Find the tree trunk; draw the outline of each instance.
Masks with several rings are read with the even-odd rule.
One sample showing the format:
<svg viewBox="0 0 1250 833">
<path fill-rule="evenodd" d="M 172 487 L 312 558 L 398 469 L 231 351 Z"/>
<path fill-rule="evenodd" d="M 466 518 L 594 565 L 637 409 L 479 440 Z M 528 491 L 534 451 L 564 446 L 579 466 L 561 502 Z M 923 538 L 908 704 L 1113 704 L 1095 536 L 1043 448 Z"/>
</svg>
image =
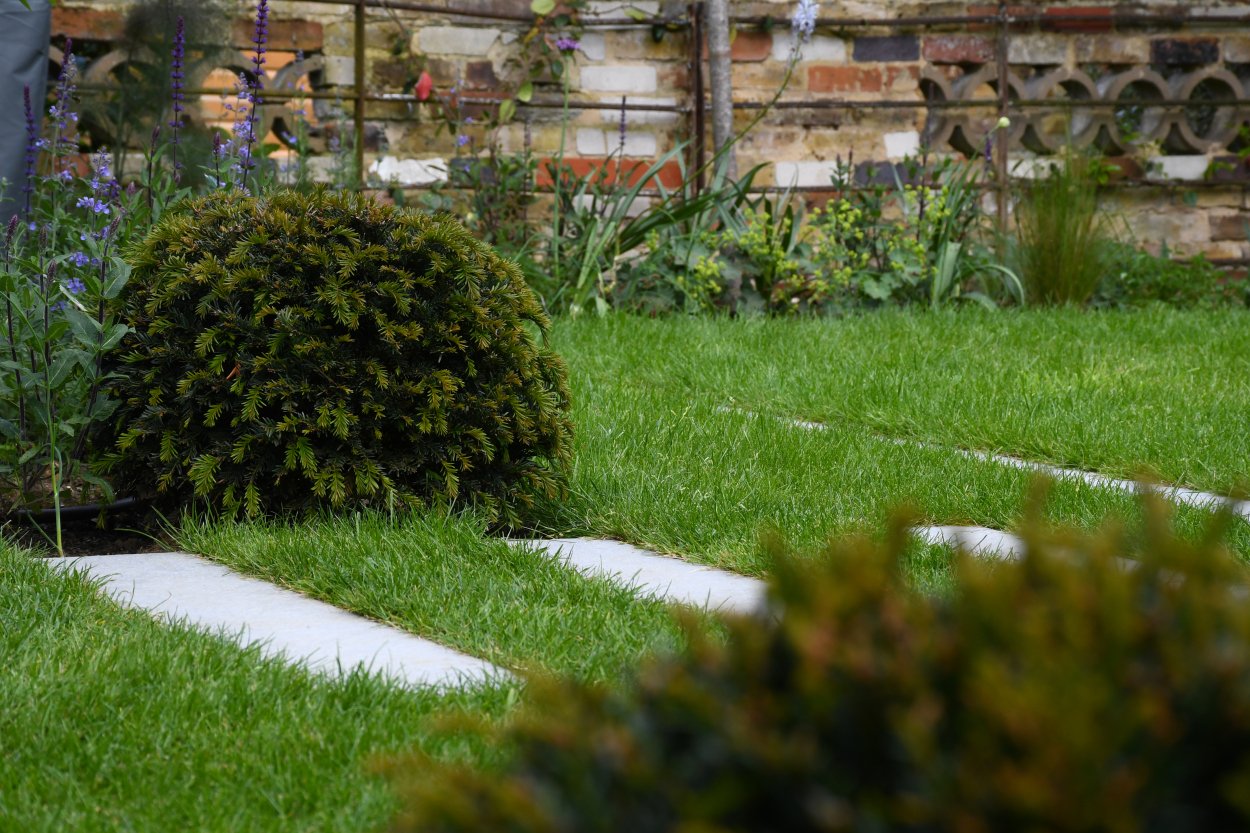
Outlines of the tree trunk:
<svg viewBox="0 0 1250 833">
<path fill-rule="evenodd" d="M 713 134 L 713 144 L 716 152 L 722 155 L 714 169 L 732 180 L 737 174 L 735 154 L 731 147 L 727 147 L 734 135 L 729 8 L 729 0 L 706 0 L 706 17 Z"/>
</svg>

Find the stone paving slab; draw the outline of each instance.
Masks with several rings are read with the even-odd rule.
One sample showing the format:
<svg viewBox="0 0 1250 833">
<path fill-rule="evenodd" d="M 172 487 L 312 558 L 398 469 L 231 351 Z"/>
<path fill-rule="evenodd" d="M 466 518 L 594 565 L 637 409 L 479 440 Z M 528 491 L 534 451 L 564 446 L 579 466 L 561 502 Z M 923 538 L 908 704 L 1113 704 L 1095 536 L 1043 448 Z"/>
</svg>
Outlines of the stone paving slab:
<svg viewBox="0 0 1250 833">
<path fill-rule="evenodd" d="M 944 545 L 960 548 L 972 555 L 1002 560 L 1017 560 L 1023 557 L 1025 550 L 1024 543 L 1018 536 L 998 530 L 975 526 L 921 526 L 912 528 L 912 533 L 921 540 L 929 544 Z"/>
<path fill-rule="evenodd" d="M 654 553 L 617 541 L 578 538 L 546 540 L 513 540 L 513 544 L 527 546 L 560 558 L 565 564 L 590 577 L 604 578 L 634 589 L 643 594 L 682 604 L 733 613 L 754 614 L 766 610 L 766 584 L 760 580 Z"/>
<path fill-rule="evenodd" d="M 486 680 L 507 673 L 489 663 L 393 627 L 387 626 L 272 584 L 240 574 L 210 560 L 183 552 L 96 556 L 45 560 L 54 569 L 85 571 L 91 577 L 104 580 L 103 590 L 123 605 L 143 609 L 159 619 L 182 620 L 201 629 L 219 633 L 245 646 L 259 644 L 265 656 L 280 657 L 332 676 L 341 676 L 360 666 L 408 686 L 452 686 Z"/>
</svg>

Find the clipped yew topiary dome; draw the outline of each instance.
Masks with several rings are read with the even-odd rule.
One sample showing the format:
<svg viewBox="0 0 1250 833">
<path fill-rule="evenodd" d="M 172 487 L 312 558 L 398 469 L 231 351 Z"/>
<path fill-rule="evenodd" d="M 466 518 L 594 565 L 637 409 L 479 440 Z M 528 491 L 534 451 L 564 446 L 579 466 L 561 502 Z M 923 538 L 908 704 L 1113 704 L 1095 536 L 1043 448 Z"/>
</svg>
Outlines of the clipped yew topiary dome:
<svg viewBox="0 0 1250 833">
<path fill-rule="evenodd" d="M 190 201 L 166 216 L 130 254 L 134 269 L 123 300 L 124 316 L 135 330 L 121 345 L 117 448 L 107 461 L 120 487 L 173 504 L 198 499 L 216 509 L 250 515 L 286 509 L 444 504 L 478 506 L 494 519 L 512 523 L 536 495 L 555 496 L 561 489 L 572 433 L 564 362 L 545 344 L 549 322 L 517 269 L 453 220 L 386 206 L 360 195 L 319 190 L 308 194 L 286 191 L 259 198 L 224 191 Z"/>
</svg>

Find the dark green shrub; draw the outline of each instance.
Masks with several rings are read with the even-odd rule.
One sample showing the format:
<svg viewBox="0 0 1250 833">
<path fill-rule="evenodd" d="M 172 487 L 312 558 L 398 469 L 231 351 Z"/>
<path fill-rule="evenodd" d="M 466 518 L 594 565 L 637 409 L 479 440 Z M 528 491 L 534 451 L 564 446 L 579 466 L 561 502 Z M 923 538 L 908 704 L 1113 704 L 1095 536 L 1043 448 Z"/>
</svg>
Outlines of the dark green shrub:
<svg viewBox="0 0 1250 833">
<path fill-rule="evenodd" d="M 1186 260 L 1173 260 L 1166 245 L 1158 256 L 1129 243 L 1115 243 L 1110 249 L 1107 270 L 1093 302 L 1099 306 L 1132 307 L 1157 302 L 1179 307 L 1213 307 L 1245 304 L 1246 288 L 1227 279 L 1223 271 L 1200 255 Z"/>
<path fill-rule="evenodd" d="M 864 540 L 831 544 L 821 563 L 780 562 L 773 599 L 785 613 L 779 622 L 732 621 L 728 643 L 700 644 L 685 658 L 655 661 L 622 690 L 560 684 L 544 690 L 508 734 L 510 757 L 498 773 L 392 765 L 404 804 L 395 831 L 578 831 L 1158 831 L 1250 830 L 1250 605 L 1224 583 L 1240 571 L 1214 527 L 1208 543 L 1193 546 L 1174 537 L 1156 504 L 1141 535 L 1110 529 L 1095 536 L 1026 532 L 1029 553 L 1021 563 L 988 565 L 959 560 L 960 592 L 951 598 L 931 598 L 908 590 L 897 563 L 904 549 L 901 525 L 885 546 Z M 1128 571 L 1116 555 L 1133 555 L 1142 566 Z"/>
<path fill-rule="evenodd" d="M 511 522 L 535 494 L 557 494 L 572 437 L 565 366 L 544 343 L 549 322 L 515 268 L 453 221 L 385 206 L 363 196 L 319 191 L 309 194 L 282 192 L 263 198 L 221 192 L 191 201 L 164 218 L 129 255 L 135 267 L 122 304 L 134 332 L 121 346 L 117 450 L 108 460 L 121 488 L 180 502 L 196 498 L 227 512 L 257 513 L 287 508 L 467 503 Z"/>
</svg>

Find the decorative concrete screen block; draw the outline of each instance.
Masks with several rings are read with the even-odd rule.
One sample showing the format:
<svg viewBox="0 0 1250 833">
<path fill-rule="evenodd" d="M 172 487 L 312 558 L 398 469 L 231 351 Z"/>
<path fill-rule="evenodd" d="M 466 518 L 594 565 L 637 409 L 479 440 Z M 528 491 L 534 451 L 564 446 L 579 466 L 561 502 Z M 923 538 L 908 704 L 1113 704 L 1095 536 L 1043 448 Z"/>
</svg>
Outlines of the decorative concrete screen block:
<svg viewBox="0 0 1250 833">
<path fill-rule="evenodd" d="M 916 130 L 904 132 L 888 133 L 884 135 L 885 152 L 888 159 L 895 160 L 917 155 L 920 149 L 920 135 Z"/>
<path fill-rule="evenodd" d="M 847 46 L 845 41 L 838 38 L 816 35 L 806 43 L 801 45 L 800 60 L 805 61 L 836 63 L 844 63 L 847 59 Z M 790 31 L 779 31 L 773 33 L 772 59 L 778 62 L 788 62 L 795 47 L 795 38 Z"/>
<path fill-rule="evenodd" d="M 832 180 L 836 167 L 836 163 L 827 161 L 803 161 L 801 162 L 780 162 L 775 164 L 775 177 L 777 185 L 783 187 L 814 187 L 827 186 L 832 188 Z"/>
<path fill-rule="evenodd" d="M 486 55 L 502 34 L 499 29 L 455 26 L 432 26 L 421 29 L 417 37 L 420 51 L 428 54 L 482 56 Z"/>
<path fill-rule="evenodd" d="M 405 186 L 415 186 L 447 181 L 448 177 L 447 162 L 443 159 L 418 160 L 414 159 L 401 159 L 391 156 L 386 156 L 373 162 L 368 171 L 385 182 Z"/>
<path fill-rule="evenodd" d="M 1152 159 L 1147 169 L 1147 178 L 1154 180 L 1200 181 L 1204 179 L 1210 167 L 1210 161 L 1206 155 L 1179 155 L 1177 156 L 1162 156 Z"/>
<path fill-rule="evenodd" d="M 675 125 L 678 121 L 678 115 L 675 111 L 626 109 L 626 124 L 631 127 L 642 125 Z M 675 106 L 677 102 L 676 97 L 629 96 L 626 101 L 630 106 L 647 105 Z M 599 110 L 602 122 L 619 125 L 620 120 L 620 110 Z M 600 96 L 599 101 L 620 105 L 621 96 Z"/>
<path fill-rule="evenodd" d="M 646 94 L 657 92 L 657 71 L 654 66 L 638 65 L 616 65 L 609 66 L 583 67 L 580 73 L 580 89 L 589 92 L 612 92 Z"/>
</svg>

